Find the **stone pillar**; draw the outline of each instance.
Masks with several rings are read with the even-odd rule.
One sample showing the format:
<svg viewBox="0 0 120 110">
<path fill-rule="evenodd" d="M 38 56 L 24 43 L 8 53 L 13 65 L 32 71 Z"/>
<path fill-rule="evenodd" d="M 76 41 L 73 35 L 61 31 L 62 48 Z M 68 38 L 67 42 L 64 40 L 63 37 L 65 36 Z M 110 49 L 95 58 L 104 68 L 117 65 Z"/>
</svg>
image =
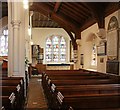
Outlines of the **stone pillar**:
<svg viewBox="0 0 120 110">
<path fill-rule="evenodd" d="M 80 53 L 79 55 L 80 51 L 79 52 L 80 48 L 79 45 L 80 47 L 80 40 L 78 39 L 77 38 L 76 43 L 77 47 L 73 49 L 75 50 L 73 50 L 74 56 L 74 69 L 79 69 L 80 65 L 79 61 L 80 63 Z"/>
<path fill-rule="evenodd" d="M 15 0 L 12 0 L 12 2 L 9 0 L 8 1 L 8 28 L 9 32 L 8 39 L 8 76 L 15 77 L 24 77 L 24 93 L 26 97 L 26 85 L 27 81 L 25 75 L 26 77 L 25 72 L 25 40 L 28 36 L 28 22 L 27 18 L 28 20 L 27 14 L 29 10 L 25 10 L 23 7 L 23 2 L 19 2 Z"/>
<path fill-rule="evenodd" d="M 76 40 L 77 46 L 77 57 L 76 68 L 79 69 L 80 67 L 80 56 L 81 50 L 80 52 L 81 40 L 79 39 Z"/>
<path fill-rule="evenodd" d="M 33 11 L 30 11 L 30 16 L 29 21 L 30 19 L 29 23 L 30 21 L 31 34 L 31 35 L 29 35 L 30 40 L 29 38 L 30 42 L 29 43 L 29 60 L 31 64 L 32 62 L 32 53 L 31 55 L 32 51 L 31 44 L 32 46 L 31 42 L 34 42 L 32 40 L 32 21 Z"/>
<path fill-rule="evenodd" d="M 13 74 L 11 75 L 15 76 L 19 76 L 20 75 L 19 71 L 20 72 L 19 68 L 20 70 L 19 65 L 20 67 L 19 62 L 19 57 L 20 53 L 19 48 L 20 44 L 19 39 L 19 32 L 20 24 L 21 22 L 17 20 L 14 20 L 10 23 L 12 24 L 13 32 L 13 48 L 12 46 L 13 50 L 12 48 L 13 55 L 12 59 L 13 57 L 13 63 L 12 61 L 13 65 Z"/>
<path fill-rule="evenodd" d="M 21 77 L 25 77 L 25 37 L 26 29 L 25 18 L 26 20 L 25 15 L 26 13 L 24 8 L 23 7 L 23 3 L 21 2 L 17 2 L 13 1 L 11 2 L 8 0 L 8 17 L 9 15 L 8 22 L 8 28 L 9 32 L 8 43 L 9 47 L 8 54 L 8 76 L 18 77 L 23 76 Z"/>
</svg>

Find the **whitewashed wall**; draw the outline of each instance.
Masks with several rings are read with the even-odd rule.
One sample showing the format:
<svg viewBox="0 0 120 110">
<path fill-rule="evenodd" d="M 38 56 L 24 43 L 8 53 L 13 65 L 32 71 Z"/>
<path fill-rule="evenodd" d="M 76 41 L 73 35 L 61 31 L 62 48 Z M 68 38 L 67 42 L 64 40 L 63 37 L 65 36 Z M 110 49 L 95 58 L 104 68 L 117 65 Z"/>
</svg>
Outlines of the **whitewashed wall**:
<svg viewBox="0 0 120 110">
<path fill-rule="evenodd" d="M 88 41 L 88 36 L 89 38 L 91 34 L 95 34 L 97 37 L 98 27 L 97 23 L 95 24 L 83 31 L 82 30 L 81 37 L 81 50 L 80 54 L 84 54 L 84 68 L 87 69 L 92 69 L 92 68 L 96 69 L 98 67 L 91 67 L 91 60 L 92 56 L 91 58 L 92 50 L 92 42 L 90 41 Z M 96 43 L 96 45 L 99 39 L 98 36 L 95 40 Z"/>
<path fill-rule="evenodd" d="M 34 44 L 40 45 L 41 48 L 44 48 L 44 55 L 45 53 L 45 44 L 47 37 L 54 35 L 60 35 L 64 37 L 66 39 L 68 48 L 67 53 L 67 57 L 68 55 L 67 59 L 67 63 L 69 63 L 70 57 L 70 52 L 69 54 L 70 50 L 69 51 L 70 47 L 70 37 L 69 36 L 64 29 L 60 28 L 32 28 L 32 39 Z M 43 63 L 45 63 L 45 56 L 44 59 Z"/>
<path fill-rule="evenodd" d="M 88 37 L 92 34 L 96 35 L 95 44 L 98 45 L 101 40 L 98 36 L 97 34 L 98 32 L 98 24 L 96 23 L 85 30 L 81 32 L 81 45 L 79 50 L 78 55 L 83 54 L 84 54 L 84 68 L 87 69 L 92 69 L 96 70 L 100 72 L 106 72 L 106 67 L 107 55 L 101 56 L 97 56 L 97 66 L 95 67 L 96 66 L 91 66 L 91 58 L 92 46 L 92 42 L 88 41 L 87 42 Z M 60 28 L 56 29 L 57 28 L 33 28 L 32 31 L 32 37 L 34 44 L 36 44 L 40 45 L 40 47 L 44 48 L 44 51 L 45 49 L 45 44 L 46 38 L 52 35 L 61 35 L 65 37 L 67 39 L 68 47 L 67 53 L 68 57 L 67 61 L 69 62 L 70 57 L 69 50 L 69 43 L 70 39 L 68 35 L 64 30 L 65 29 Z M 113 16 L 116 16 L 118 19 L 119 17 L 118 11 L 115 12 L 105 18 L 105 28 L 107 32 L 107 29 L 110 18 Z M 79 68 L 81 67 L 79 63 L 78 63 L 77 67 Z M 103 62 L 100 62 L 100 59 L 103 58 Z M 44 58 L 44 62 L 45 64 L 45 60 Z M 45 51 L 44 52 L 45 55 Z M 119 22 L 120 24 L 120 21 Z"/>
<path fill-rule="evenodd" d="M 84 68 L 87 69 L 92 69 L 102 72 L 106 72 L 106 66 L 107 56 L 98 56 L 97 59 L 97 67 L 92 67 L 90 63 L 91 63 L 91 56 L 92 44 L 91 42 L 87 42 L 87 40 L 88 36 L 92 33 L 96 35 L 97 37 L 95 41 L 97 45 L 98 43 L 98 46 L 101 39 L 100 39 L 97 34 L 98 32 L 98 25 L 97 23 L 93 25 L 86 29 L 87 30 L 82 31 L 81 36 L 81 52 L 80 50 L 79 54 L 84 54 Z M 115 12 L 105 18 L 105 28 L 107 32 L 107 30 L 109 21 L 112 16 L 116 16 L 116 18 L 120 17 L 118 11 Z M 103 58 L 103 63 L 100 62 L 100 59 Z M 119 22 L 120 24 L 120 21 Z"/>
</svg>

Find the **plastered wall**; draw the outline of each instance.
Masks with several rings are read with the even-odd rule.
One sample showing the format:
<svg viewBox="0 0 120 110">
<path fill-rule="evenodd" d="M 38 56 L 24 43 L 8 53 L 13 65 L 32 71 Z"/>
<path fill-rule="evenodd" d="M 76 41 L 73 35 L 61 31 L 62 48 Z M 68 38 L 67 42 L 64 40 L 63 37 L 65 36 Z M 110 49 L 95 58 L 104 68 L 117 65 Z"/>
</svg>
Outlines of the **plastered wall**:
<svg viewBox="0 0 120 110">
<path fill-rule="evenodd" d="M 91 69 L 101 72 L 106 72 L 106 67 L 107 55 L 99 56 L 97 56 L 97 66 L 91 66 L 91 62 L 92 56 L 91 57 L 92 51 L 92 44 L 93 46 L 92 39 L 91 41 L 92 37 L 92 34 L 95 35 L 94 43 L 98 46 L 100 41 L 102 40 L 99 38 L 97 32 L 98 34 L 98 25 L 97 23 L 93 25 L 81 32 L 81 41 L 78 53 L 78 57 L 79 56 L 82 54 L 83 54 L 84 60 L 84 69 Z M 67 44 L 68 46 L 69 47 L 69 43 L 70 39 L 68 35 L 64 30 L 65 29 L 59 28 L 57 29 L 53 28 L 33 28 L 32 31 L 32 37 L 34 44 L 37 44 L 41 46 L 41 47 L 45 49 L 45 42 L 46 38 L 52 35 L 60 35 L 64 36 L 67 40 Z M 118 11 L 115 12 L 105 18 L 105 28 L 107 33 L 107 30 L 109 21 L 112 16 L 116 16 L 117 20 L 119 18 L 119 14 Z M 68 48 L 67 52 L 67 56 L 68 56 L 67 60 L 69 63 L 70 56 L 69 52 L 69 48 Z M 81 67 L 80 63 L 77 63 L 78 70 L 80 67 L 81 69 Z M 45 60 L 44 58 L 44 62 L 45 64 Z M 90 38 L 91 38 L 90 40 L 89 38 Z M 80 60 L 79 58 L 78 60 Z M 45 54 L 45 51 L 44 52 Z"/>
<path fill-rule="evenodd" d="M 81 36 L 81 52 L 80 50 L 79 54 L 84 54 L 84 68 L 87 69 L 93 69 L 100 72 L 106 72 L 106 67 L 107 55 L 99 56 L 97 56 L 97 66 L 95 67 L 96 66 L 91 66 L 91 57 L 92 43 L 93 42 L 89 41 L 88 40 L 89 35 L 91 38 L 90 34 L 92 33 L 96 35 L 95 44 L 98 45 L 100 44 L 98 43 L 102 40 L 98 37 L 98 25 L 97 23 L 93 25 L 86 29 L 87 30 L 82 31 Z M 106 34 L 107 32 L 108 24 L 111 17 L 114 16 L 118 19 L 119 18 L 119 14 L 118 11 L 115 12 L 105 18 L 105 24 Z"/>
<path fill-rule="evenodd" d="M 33 28 L 32 31 L 32 39 L 34 44 L 40 45 L 41 48 L 44 48 L 44 56 L 45 54 L 45 45 L 47 44 L 45 44 L 47 37 L 54 35 L 59 35 L 64 37 L 66 41 L 68 49 L 67 50 L 67 62 L 65 63 L 69 63 L 70 59 L 70 52 L 69 54 L 70 50 L 70 38 L 64 29 L 60 28 Z M 44 59 L 43 63 L 47 63 L 45 61 L 45 56 Z"/>
</svg>

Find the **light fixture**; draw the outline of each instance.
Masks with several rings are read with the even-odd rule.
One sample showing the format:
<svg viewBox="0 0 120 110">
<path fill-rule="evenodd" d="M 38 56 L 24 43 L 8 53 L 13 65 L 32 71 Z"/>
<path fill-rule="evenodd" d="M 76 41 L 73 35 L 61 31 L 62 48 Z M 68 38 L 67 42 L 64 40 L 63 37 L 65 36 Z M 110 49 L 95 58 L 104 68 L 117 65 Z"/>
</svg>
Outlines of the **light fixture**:
<svg viewBox="0 0 120 110">
<path fill-rule="evenodd" d="M 30 45 L 33 45 L 33 41 L 30 41 Z"/>
<path fill-rule="evenodd" d="M 28 31 L 28 35 L 31 36 L 31 27 L 29 25 Z"/>
<path fill-rule="evenodd" d="M 28 0 L 23 0 L 23 3 L 24 9 L 28 9 Z"/>
<path fill-rule="evenodd" d="M 6 30 L 3 30 L 3 34 L 4 36 L 8 36 L 8 29 L 4 29 Z"/>
</svg>

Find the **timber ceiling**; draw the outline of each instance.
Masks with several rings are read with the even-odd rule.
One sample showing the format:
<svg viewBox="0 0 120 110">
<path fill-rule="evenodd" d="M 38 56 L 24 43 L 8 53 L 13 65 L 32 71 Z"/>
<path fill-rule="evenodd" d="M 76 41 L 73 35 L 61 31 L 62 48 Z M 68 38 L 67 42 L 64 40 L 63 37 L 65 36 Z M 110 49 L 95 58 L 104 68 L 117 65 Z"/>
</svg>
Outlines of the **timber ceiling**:
<svg viewBox="0 0 120 110">
<path fill-rule="evenodd" d="M 33 27 L 45 28 L 43 27 L 47 28 L 45 27 L 50 28 L 58 28 L 61 27 L 57 24 L 59 23 L 57 23 L 51 19 L 50 19 L 49 15 L 47 16 L 46 16 L 38 12 L 34 12 L 33 16 L 32 17 L 32 27 L 35 28 Z"/>
<path fill-rule="evenodd" d="M 33 17 L 33 27 L 60 27 L 64 28 L 67 32 L 71 32 L 75 33 L 76 37 L 81 34 L 79 33 L 93 24 L 97 22 L 99 27 L 100 28 L 104 28 L 104 18 L 115 11 L 119 9 L 119 2 L 33 2 L 31 6 L 30 4 L 30 11 L 32 11 L 34 12 Z"/>
<path fill-rule="evenodd" d="M 32 22 L 33 27 L 41 27 L 58 28 L 60 27 L 65 29 L 68 33 L 73 41 L 76 41 L 74 40 L 80 38 L 81 31 L 82 31 L 87 28 L 93 24 L 97 22 L 99 27 L 100 28 L 104 28 L 104 18 L 110 14 L 114 12 L 120 8 L 120 3 L 118 2 L 32 2 L 34 3 L 30 3 L 29 10 L 29 11 L 33 11 Z M 2 2 L 2 6 L 0 3 L 0 12 L 2 15 L 0 14 L 0 18 L 6 16 L 8 16 L 8 9 L 7 2 Z M 75 39 L 73 37 L 71 33 L 72 31 L 75 35 Z"/>
</svg>

